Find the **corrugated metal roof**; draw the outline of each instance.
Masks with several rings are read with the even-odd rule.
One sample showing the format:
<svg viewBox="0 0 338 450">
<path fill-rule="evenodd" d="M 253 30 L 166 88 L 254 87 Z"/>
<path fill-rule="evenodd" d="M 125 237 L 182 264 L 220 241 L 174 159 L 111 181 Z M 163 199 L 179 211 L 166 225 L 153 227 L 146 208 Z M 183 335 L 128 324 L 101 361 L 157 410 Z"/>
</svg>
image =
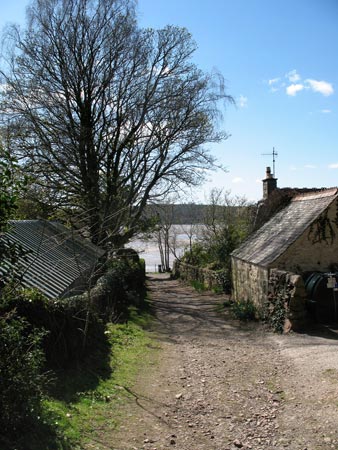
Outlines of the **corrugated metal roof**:
<svg viewBox="0 0 338 450">
<path fill-rule="evenodd" d="M 267 266 L 279 257 L 294 242 L 295 242 L 308 227 L 331 203 L 337 196 L 337 188 L 320 191 L 307 193 L 295 196 L 288 205 L 274 216 L 259 229 L 248 238 L 241 246 L 232 253 L 233 257 L 259 265 L 263 266 Z"/>
<path fill-rule="evenodd" d="M 103 250 L 78 236 L 73 231 L 68 229 L 60 224 L 53 222 L 38 220 L 11 221 L 11 229 L 6 235 L 10 241 L 20 243 L 24 250 L 29 252 L 24 259 L 20 263 L 20 275 L 22 275 L 22 282 L 25 287 L 34 287 L 39 289 L 49 298 L 61 297 L 68 291 L 70 286 L 80 278 L 90 271 L 96 264 L 99 258 L 104 254 Z"/>
</svg>

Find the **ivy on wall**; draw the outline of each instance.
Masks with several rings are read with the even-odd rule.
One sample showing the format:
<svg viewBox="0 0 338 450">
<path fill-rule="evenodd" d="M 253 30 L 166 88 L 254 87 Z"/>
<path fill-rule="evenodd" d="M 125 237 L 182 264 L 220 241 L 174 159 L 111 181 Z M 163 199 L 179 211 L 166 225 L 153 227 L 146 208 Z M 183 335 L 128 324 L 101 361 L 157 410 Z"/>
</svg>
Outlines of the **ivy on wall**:
<svg viewBox="0 0 338 450">
<path fill-rule="evenodd" d="M 287 312 L 291 296 L 291 291 L 293 290 L 294 286 L 290 283 L 286 272 L 282 273 L 274 273 L 270 275 L 269 284 L 269 293 L 262 312 L 263 318 L 275 332 L 280 333 L 284 332 L 284 326 L 287 316 Z"/>
<path fill-rule="evenodd" d="M 328 214 L 328 208 L 311 224 L 308 235 L 308 238 L 313 244 L 325 242 L 326 243 L 332 245 L 334 240 L 336 236 L 336 231 L 334 231 L 338 229 L 338 198 L 336 201 L 336 210 L 334 218 L 330 218 Z"/>
</svg>

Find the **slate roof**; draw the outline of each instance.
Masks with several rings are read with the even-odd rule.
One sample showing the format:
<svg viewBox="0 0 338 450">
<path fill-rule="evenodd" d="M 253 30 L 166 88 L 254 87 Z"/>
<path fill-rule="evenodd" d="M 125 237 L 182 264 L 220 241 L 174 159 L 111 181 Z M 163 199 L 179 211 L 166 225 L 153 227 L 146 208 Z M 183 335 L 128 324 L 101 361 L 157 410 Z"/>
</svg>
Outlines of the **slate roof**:
<svg viewBox="0 0 338 450">
<path fill-rule="evenodd" d="M 268 266 L 281 255 L 285 252 L 287 248 L 301 236 L 301 235 L 311 224 L 338 196 L 338 188 L 333 188 L 324 190 L 296 195 L 287 206 L 275 215 L 258 230 L 251 235 L 241 246 L 232 253 L 233 257 L 264 267 Z"/>
<path fill-rule="evenodd" d="M 82 277 L 96 265 L 98 260 L 104 253 L 104 251 L 91 243 L 80 237 L 70 230 L 58 223 L 54 222 L 39 220 L 11 221 L 11 230 L 5 234 L 11 242 L 16 242 L 22 245 L 23 249 L 29 252 L 26 257 L 27 261 L 20 261 L 20 276 L 22 276 L 22 284 L 26 287 L 34 287 L 39 289 L 49 298 L 62 297 L 66 295 L 74 283 Z"/>
</svg>

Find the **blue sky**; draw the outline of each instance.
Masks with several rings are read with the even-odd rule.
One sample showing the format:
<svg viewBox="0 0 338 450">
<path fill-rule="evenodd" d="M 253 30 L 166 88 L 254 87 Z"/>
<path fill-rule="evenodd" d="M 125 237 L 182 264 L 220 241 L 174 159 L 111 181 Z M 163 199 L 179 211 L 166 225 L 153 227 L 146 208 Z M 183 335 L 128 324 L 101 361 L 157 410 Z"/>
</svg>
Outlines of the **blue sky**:
<svg viewBox="0 0 338 450">
<path fill-rule="evenodd" d="M 198 46 L 193 61 L 204 71 L 218 70 L 225 77 L 228 93 L 236 99 L 236 106 L 229 105 L 224 114 L 223 128 L 232 136 L 222 143 L 211 147 L 211 151 L 227 169 L 227 173 L 212 173 L 209 180 L 197 194 L 198 200 L 204 200 L 204 192 L 208 192 L 212 187 L 222 187 L 237 195 L 244 195 L 251 200 L 260 200 L 262 192 L 261 181 L 264 177 L 266 166 L 272 166 L 272 156 L 262 155 L 272 152 L 273 146 L 278 154 L 276 161 L 276 173 L 279 187 L 321 187 L 338 186 L 338 0 L 208 0 L 138 0 L 139 24 L 145 27 L 160 28 L 168 24 L 186 27 L 190 31 Z M 1 11 L 0 24 L 1 28 L 7 21 L 23 21 L 28 0 L 0 0 Z"/>
</svg>

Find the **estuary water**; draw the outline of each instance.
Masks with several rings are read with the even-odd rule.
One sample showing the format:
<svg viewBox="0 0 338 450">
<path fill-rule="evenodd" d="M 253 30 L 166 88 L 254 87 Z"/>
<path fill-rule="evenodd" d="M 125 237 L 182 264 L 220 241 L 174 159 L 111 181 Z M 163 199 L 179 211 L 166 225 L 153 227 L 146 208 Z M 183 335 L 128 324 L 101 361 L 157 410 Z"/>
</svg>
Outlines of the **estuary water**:
<svg viewBox="0 0 338 450">
<path fill-rule="evenodd" d="M 139 254 L 139 256 L 145 260 L 146 268 L 146 272 L 158 272 L 158 267 L 161 263 L 161 259 L 158 244 L 158 239 L 156 234 L 155 234 L 148 238 L 135 238 L 129 242 L 128 247 L 135 249 Z M 182 256 L 185 250 L 189 248 L 190 242 L 195 243 L 200 237 L 203 229 L 203 225 L 178 225 L 176 224 L 171 226 L 169 242 L 170 242 L 170 247 L 174 249 L 177 256 L 178 257 Z M 172 251 L 170 254 L 170 266 L 172 269 L 175 257 Z"/>
</svg>

